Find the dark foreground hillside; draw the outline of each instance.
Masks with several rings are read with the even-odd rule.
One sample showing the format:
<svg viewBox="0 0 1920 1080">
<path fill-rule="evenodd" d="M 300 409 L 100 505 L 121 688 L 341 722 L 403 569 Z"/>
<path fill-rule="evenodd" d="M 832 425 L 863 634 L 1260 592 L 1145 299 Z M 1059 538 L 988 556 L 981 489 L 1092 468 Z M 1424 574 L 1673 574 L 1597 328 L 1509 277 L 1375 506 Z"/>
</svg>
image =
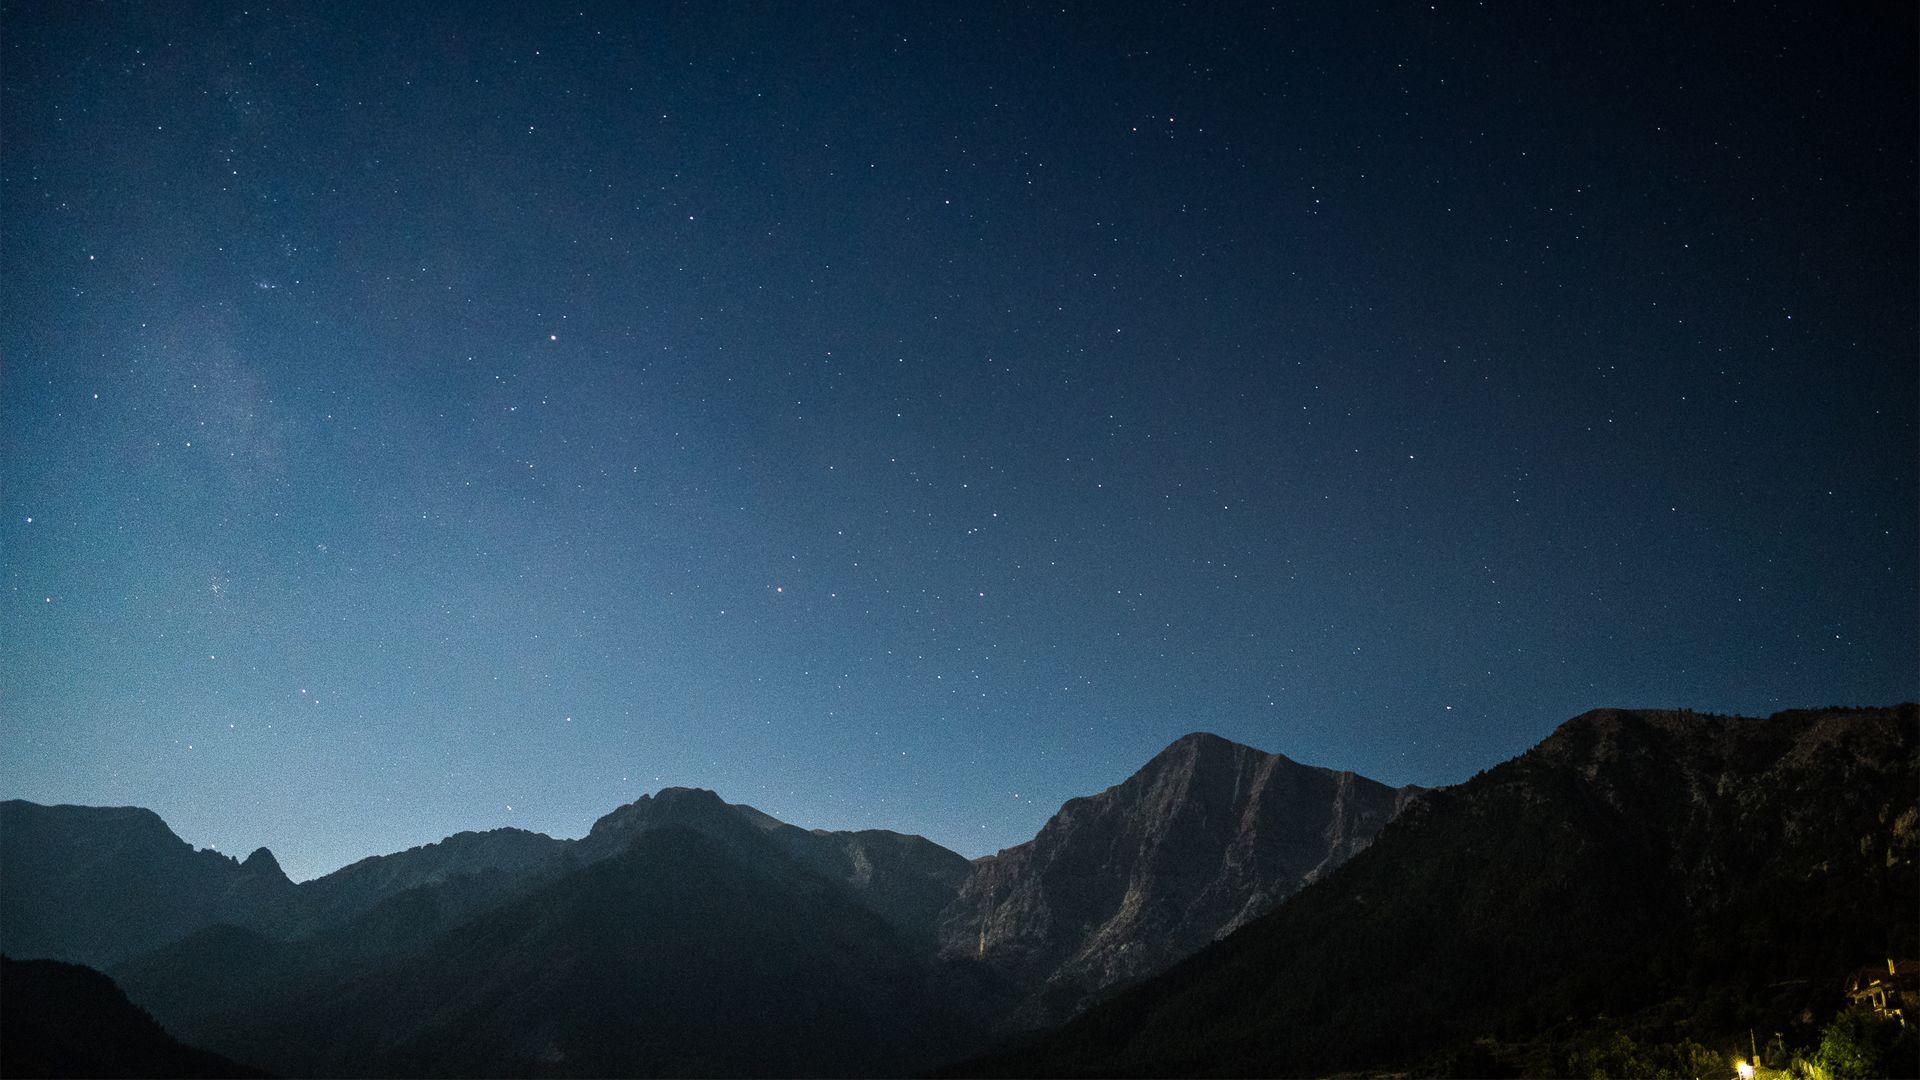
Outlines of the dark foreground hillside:
<svg viewBox="0 0 1920 1080">
<path fill-rule="evenodd" d="M 264 1077 L 270 1074 L 245 1068 L 217 1055 L 183 1045 L 167 1034 L 150 1016 L 132 1004 L 107 976 L 90 968 L 48 960 L 17 961 L 0 956 L 0 1076 L 11 1078 L 52 1077 Z"/>
<path fill-rule="evenodd" d="M 1694 1040 L 1716 1052 L 1752 1027 L 1769 1033 L 1837 1007 L 1839 980 L 1859 964 L 1916 953 L 1916 738 L 1920 714 L 1906 704 L 1894 709 L 1794 712 L 1756 720 L 1677 712 L 1599 711 L 1576 717 L 1527 754 L 1414 804 L 1366 851 L 1265 918 L 1062 1027 L 948 1071 L 955 1075 L 1265 1075 L 1396 1068 L 1477 1073 L 1565 1071 L 1568 1050 L 1599 1031 L 1633 1029 L 1648 1037 Z"/>
</svg>

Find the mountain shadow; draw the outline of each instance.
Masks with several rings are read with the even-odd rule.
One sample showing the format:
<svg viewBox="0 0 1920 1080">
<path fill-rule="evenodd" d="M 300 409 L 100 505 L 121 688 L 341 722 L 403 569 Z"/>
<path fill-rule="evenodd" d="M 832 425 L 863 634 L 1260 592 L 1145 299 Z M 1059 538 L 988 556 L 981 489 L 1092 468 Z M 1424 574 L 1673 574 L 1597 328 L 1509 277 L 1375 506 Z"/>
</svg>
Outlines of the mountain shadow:
<svg viewBox="0 0 1920 1080">
<path fill-rule="evenodd" d="M 18 961 L 0 956 L 0 1074 L 10 1078 L 65 1077 L 184 1077 L 239 1078 L 266 1077 L 270 1074 L 239 1065 L 215 1054 L 187 1046 L 170 1037 L 149 1015 L 132 1004 L 107 976 L 90 968 L 51 960 Z"/>
</svg>

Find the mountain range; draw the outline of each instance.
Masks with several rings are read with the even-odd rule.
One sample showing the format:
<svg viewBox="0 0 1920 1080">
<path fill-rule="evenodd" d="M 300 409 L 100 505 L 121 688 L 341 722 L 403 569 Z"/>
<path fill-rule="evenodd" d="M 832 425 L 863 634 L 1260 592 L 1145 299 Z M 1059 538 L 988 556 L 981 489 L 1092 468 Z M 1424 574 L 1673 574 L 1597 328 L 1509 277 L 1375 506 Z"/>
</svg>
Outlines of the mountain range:
<svg viewBox="0 0 1920 1080">
<path fill-rule="evenodd" d="M 1149 972 L 1233 929 L 1357 852 L 1419 789 L 1396 789 L 1197 733 L 1179 740 L 1119 786 L 1066 804 L 1031 842 L 973 862 L 923 838 L 884 831 L 808 831 L 699 789 L 669 788 L 611 811 L 577 841 L 510 829 L 456 835 L 295 885 L 264 848 L 241 860 L 189 847 L 148 810 L 0 803 L 0 948 L 13 955 L 77 961 L 108 969 L 135 1000 L 187 1040 L 278 1072 L 339 1074 L 541 1072 L 588 1075 L 858 1073 L 922 1067 L 984 1045 L 993 1035 L 1063 1018 L 1106 989 Z"/>
<path fill-rule="evenodd" d="M 293 884 L 263 848 L 242 861 L 191 848 L 147 810 L 0 803 L 0 952 L 99 966 L 171 1035 L 248 1066 L 291 1075 L 884 1075 L 943 1068 L 945 1075 L 1273 1075 L 1402 1069 L 1487 1075 L 1591 1071 L 1572 1055 L 1607 1031 L 1697 1048 L 1759 1024 L 1776 1031 L 1833 1011 L 1839 976 L 1878 956 L 1913 956 L 1920 712 L 1903 707 L 1793 712 L 1762 719 L 1607 709 L 1573 718 L 1531 751 L 1449 789 L 1396 788 L 1198 733 L 1177 740 L 1118 786 L 1065 804 L 1031 841 L 972 862 L 919 836 L 801 829 L 703 790 L 671 787 L 611 811 L 577 841 L 508 829 L 462 834 Z"/>
</svg>

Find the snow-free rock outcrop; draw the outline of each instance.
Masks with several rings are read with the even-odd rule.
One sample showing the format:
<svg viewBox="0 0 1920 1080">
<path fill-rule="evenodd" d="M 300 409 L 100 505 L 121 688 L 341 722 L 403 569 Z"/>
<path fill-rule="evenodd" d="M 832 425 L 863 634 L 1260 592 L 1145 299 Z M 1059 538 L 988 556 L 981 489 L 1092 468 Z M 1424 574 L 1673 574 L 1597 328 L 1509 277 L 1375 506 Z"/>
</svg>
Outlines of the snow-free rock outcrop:
<svg viewBox="0 0 1920 1080">
<path fill-rule="evenodd" d="M 1124 782 L 1097 795 L 1069 800 L 1033 840 L 979 861 L 939 921 L 942 953 L 983 961 L 1032 992 L 1019 1021 L 1036 1024 L 1065 1018 L 1106 988 L 1156 972 L 1261 914 L 1363 849 L 1421 788 L 1393 788 L 1353 773 L 1308 766 L 1209 734 L 1195 732 L 1176 741 Z"/>
</svg>

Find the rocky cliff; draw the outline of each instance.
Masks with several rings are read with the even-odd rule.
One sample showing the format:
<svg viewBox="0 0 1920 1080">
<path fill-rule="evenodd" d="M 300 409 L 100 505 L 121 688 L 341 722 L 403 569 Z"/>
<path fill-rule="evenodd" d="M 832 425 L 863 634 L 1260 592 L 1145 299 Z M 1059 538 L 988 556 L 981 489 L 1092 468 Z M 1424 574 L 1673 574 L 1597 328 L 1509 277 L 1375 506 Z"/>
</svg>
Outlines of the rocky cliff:
<svg viewBox="0 0 1920 1080">
<path fill-rule="evenodd" d="M 1065 1018 L 1108 987 L 1142 977 L 1230 932 L 1361 851 L 1420 789 L 1393 788 L 1354 774 L 1311 766 L 1198 732 L 1174 742 L 1126 781 L 1104 792 L 1067 802 L 1032 841 L 979 861 L 939 920 L 942 953 L 984 962 L 1032 992 L 1017 1022 L 1041 1023 Z"/>
</svg>

